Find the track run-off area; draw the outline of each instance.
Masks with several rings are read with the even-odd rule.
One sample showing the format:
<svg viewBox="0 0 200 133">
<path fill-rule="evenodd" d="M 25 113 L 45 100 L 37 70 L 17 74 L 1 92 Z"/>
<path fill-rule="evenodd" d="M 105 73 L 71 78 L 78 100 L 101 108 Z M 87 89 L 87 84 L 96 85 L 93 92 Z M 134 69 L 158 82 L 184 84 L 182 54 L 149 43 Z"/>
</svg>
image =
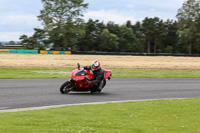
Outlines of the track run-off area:
<svg viewBox="0 0 200 133">
<path fill-rule="evenodd" d="M 71 92 L 68 94 L 61 94 L 59 90 L 62 83 L 63 83 L 68 79 L 0 79 L 0 112 L 8 112 L 14 110 L 38 109 L 68 105 L 86 104 L 111 102 L 128 101 L 141 100 L 168 99 L 191 98 L 200 97 L 200 78 L 114 78 L 107 82 L 107 84 L 101 93 L 96 93 L 90 94 L 90 92 Z"/>
</svg>

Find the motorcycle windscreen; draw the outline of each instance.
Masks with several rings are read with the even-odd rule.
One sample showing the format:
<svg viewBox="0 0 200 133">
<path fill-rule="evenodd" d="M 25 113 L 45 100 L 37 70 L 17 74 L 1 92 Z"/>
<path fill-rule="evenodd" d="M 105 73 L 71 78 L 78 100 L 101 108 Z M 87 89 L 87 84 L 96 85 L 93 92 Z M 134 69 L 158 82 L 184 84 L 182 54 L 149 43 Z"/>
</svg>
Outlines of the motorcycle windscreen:
<svg viewBox="0 0 200 133">
<path fill-rule="evenodd" d="M 83 70 L 78 70 L 75 74 L 75 75 L 80 76 L 90 75 L 88 73 Z"/>
</svg>

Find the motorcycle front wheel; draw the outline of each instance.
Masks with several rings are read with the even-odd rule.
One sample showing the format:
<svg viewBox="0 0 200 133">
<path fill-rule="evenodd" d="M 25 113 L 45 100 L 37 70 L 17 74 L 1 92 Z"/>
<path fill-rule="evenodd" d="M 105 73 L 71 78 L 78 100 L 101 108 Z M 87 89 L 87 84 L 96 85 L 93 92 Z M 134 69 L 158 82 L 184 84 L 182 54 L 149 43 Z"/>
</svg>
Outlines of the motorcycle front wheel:
<svg viewBox="0 0 200 133">
<path fill-rule="evenodd" d="M 60 92 L 63 94 L 66 94 L 73 90 L 75 85 L 74 83 L 70 81 L 66 81 L 65 84 L 64 82 L 60 88 Z"/>
</svg>

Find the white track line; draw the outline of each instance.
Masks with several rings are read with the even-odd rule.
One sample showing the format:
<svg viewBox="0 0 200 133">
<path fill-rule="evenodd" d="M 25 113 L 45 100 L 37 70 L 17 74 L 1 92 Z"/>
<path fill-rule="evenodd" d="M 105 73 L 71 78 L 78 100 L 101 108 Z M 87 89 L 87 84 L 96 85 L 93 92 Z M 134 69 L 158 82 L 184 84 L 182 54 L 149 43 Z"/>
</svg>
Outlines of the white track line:
<svg viewBox="0 0 200 133">
<path fill-rule="evenodd" d="M 114 101 L 110 101 L 100 102 L 84 103 L 70 104 L 56 105 L 46 106 L 36 107 L 24 108 L 10 109 L 0 110 L 0 113 L 13 112 L 24 111 L 39 110 L 53 108 L 55 108 L 67 106 L 71 106 L 86 105 L 90 105 L 99 104 L 114 103 L 120 103 L 129 102 L 144 101 L 159 100 L 164 100 L 179 99 L 188 99 L 186 98 L 164 98 L 162 99 L 152 99 L 136 100 L 130 100 Z M 6 108 L 8 108 L 7 106 Z"/>
</svg>

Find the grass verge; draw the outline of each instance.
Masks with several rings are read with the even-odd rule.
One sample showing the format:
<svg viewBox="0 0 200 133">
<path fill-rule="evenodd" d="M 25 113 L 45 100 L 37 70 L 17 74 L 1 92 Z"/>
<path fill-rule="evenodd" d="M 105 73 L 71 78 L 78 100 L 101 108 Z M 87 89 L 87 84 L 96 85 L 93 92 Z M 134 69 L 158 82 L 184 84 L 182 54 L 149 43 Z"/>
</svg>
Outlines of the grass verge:
<svg viewBox="0 0 200 133">
<path fill-rule="evenodd" d="M 96 105 L 92 105 L 70 106 L 52 109 L 39 110 L 35 111 L 28 111 L 8 113 L 1 113 L 0 118 L 0 132 L 13 133 L 19 133 L 24 132 L 28 133 L 39 132 L 45 133 L 54 132 L 87 133 L 93 132 L 110 133 L 115 133 L 119 132 L 126 133 L 165 133 L 175 133 L 179 132 L 184 133 L 193 132 L 195 133 L 200 132 L 199 124 L 200 126 L 200 105 L 200 98 L 192 98 L 194 99 L 164 100 L 147 101 L 120 103 L 112 103 Z"/>
<path fill-rule="evenodd" d="M 113 74 L 113 78 L 200 78 L 200 71 L 196 70 L 156 70 L 136 69 L 112 69 Z M 7 79 L 26 78 L 69 78 L 72 70 L 74 69 L 64 68 L 0 68 L 0 79 Z"/>
<path fill-rule="evenodd" d="M 54 68 L 0 68 L 0 79 L 10 79 L 27 78 L 67 78 L 65 77 L 69 78 L 72 70 L 74 69 L 70 69 Z"/>
</svg>

